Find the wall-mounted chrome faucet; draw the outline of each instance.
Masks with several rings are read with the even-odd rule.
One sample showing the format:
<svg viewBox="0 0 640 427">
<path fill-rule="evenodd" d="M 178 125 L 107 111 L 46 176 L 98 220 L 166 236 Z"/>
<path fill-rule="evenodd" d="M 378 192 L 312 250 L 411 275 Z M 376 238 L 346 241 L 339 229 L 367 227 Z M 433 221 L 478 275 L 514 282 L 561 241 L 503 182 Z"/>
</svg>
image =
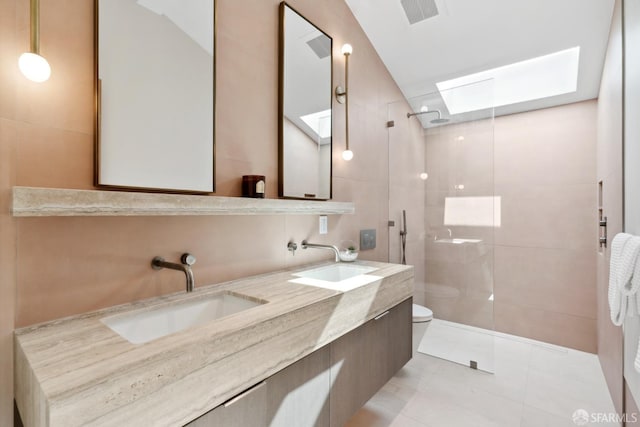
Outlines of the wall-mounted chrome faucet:
<svg viewBox="0 0 640 427">
<path fill-rule="evenodd" d="M 295 255 L 295 251 L 298 249 L 298 245 L 293 241 L 289 241 L 291 242 L 288 242 L 287 247 L 288 251 L 292 252 L 293 255 Z"/>
<path fill-rule="evenodd" d="M 450 228 L 442 227 L 441 228 L 447 231 L 450 239 L 452 238 L 452 230 Z M 436 233 L 434 235 L 434 240 L 438 240 L 438 233 L 436 230 Z"/>
<path fill-rule="evenodd" d="M 157 256 L 152 259 L 151 265 L 154 270 L 159 270 L 163 268 L 168 268 L 184 272 L 186 277 L 186 292 L 192 292 L 194 287 L 194 276 L 191 267 L 196 262 L 196 258 L 193 254 L 185 253 L 181 257 L 181 264 L 168 262 L 164 260 L 164 258 Z"/>
<path fill-rule="evenodd" d="M 332 250 L 335 254 L 335 261 L 338 262 L 340 261 L 340 254 L 338 249 L 335 245 L 331 245 L 317 244 L 307 242 L 307 240 L 303 240 L 301 244 L 302 249 L 313 248 Z"/>
</svg>

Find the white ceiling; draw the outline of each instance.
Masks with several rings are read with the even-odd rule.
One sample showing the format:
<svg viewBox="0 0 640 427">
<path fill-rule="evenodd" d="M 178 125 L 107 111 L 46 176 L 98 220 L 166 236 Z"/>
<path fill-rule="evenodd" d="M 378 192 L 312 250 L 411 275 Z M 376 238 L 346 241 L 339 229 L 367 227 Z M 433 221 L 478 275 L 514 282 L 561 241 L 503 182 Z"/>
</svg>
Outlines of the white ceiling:
<svg viewBox="0 0 640 427">
<path fill-rule="evenodd" d="M 495 108 L 495 116 L 597 98 L 614 4 L 614 0 L 435 0 L 439 10 L 438 16 L 410 25 L 399 0 L 345 0 L 408 100 L 438 91 L 434 83 L 571 48 L 581 46 L 577 92 L 508 106 Z M 431 96 L 432 102 L 445 113 L 447 109 Z M 358 61 L 355 47 L 352 62 Z"/>
<path fill-rule="evenodd" d="M 164 15 L 212 56 L 214 48 L 213 43 L 213 28 L 214 2 L 210 0 L 137 0 L 138 4 L 150 10 L 159 15 Z"/>
</svg>

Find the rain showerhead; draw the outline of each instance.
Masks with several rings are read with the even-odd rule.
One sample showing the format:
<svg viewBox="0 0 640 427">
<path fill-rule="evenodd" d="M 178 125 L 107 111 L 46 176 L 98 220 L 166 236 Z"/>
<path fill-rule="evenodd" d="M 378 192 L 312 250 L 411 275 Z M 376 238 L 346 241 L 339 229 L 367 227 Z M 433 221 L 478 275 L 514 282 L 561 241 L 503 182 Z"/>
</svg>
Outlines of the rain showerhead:
<svg viewBox="0 0 640 427">
<path fill-rule="evenodd" d="M 412 113 L 407 113 L 407 118 L 409 118 L 413 116 L 421 115 L 431 113 L 437 113 L 438 117 L 437 118 L 430 121 L 430 123 L 435 124 L 443 124 L 449 122 L 450 120 L 446 118 L 442 118 L 442 116 L 441 111 L 436 109 L 437 110 L 432 110 L 416 112 Z"/>
</svg>

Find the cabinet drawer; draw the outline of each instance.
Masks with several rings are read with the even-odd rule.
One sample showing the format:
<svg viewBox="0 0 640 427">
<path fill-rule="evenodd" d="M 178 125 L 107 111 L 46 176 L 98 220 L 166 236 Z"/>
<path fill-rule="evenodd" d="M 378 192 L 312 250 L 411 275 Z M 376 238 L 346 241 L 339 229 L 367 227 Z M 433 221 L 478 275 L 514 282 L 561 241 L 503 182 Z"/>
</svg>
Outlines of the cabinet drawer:
<svg viewBox="0 0 640 427">
<path fill-rule="evenodd" d="M 267 389 L 265 381 L 243 392 L 186 425 L 189 427 L 230 427 L 234 426 L 251 427 L 267 427 Z"/>
<path fill-rule="evenodd" d="M 331 346 L 331 386 L 330 405 L 331 427 L 342 427 L 354 413 L 358 411 L 399 369 L 411 359 L 412 319 L 412 299 L 410 298 L 401 303 L 333 342 Z"/>
</svg>

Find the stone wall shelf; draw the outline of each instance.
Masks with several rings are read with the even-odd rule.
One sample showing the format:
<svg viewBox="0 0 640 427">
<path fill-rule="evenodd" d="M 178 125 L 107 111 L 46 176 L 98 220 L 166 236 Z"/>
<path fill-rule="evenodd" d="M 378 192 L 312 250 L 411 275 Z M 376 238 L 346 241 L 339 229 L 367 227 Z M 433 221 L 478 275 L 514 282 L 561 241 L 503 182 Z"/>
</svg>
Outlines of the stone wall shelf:
<svg viewBox="0 0 640 427">
<path fill-rule="evenodd" d="M 14 217 L 79 216 L 172 216 L 181 215 L 185 216 L 206 215 L 291 215 L 312 214 L 316 215 L 339 214 L 351 214 L 355 212 L 354 204 L 350 202 L 274 199 L 257 199 L 232 197 L 110 191 L 23 187 L 13 186 L 12 211 Z"/>
</svg>

